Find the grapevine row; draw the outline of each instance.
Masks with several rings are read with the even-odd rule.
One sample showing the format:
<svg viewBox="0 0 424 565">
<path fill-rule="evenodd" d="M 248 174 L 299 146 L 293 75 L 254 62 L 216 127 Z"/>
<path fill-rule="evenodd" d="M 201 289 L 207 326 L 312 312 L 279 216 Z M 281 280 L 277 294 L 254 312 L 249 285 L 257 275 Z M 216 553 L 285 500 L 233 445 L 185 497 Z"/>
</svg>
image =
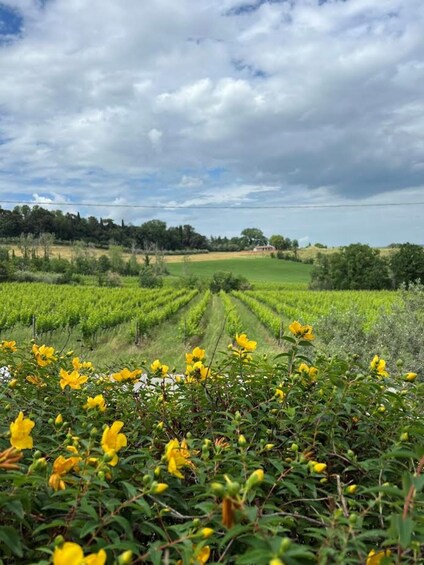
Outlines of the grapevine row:
<svg viewBox="0 0 424 565">
<path fill-rule="evenodd" d="M 186 316 L 181 319 L 179 326 L 179 330 L 184 339 L 185 340 L 190 337 L 197 335 L 200 335 L 200 323 L 203 317 L 211 298 L 211 291 L 207 290 L 204 294 L 200 301 L 191 307 Z"/>
</svg>

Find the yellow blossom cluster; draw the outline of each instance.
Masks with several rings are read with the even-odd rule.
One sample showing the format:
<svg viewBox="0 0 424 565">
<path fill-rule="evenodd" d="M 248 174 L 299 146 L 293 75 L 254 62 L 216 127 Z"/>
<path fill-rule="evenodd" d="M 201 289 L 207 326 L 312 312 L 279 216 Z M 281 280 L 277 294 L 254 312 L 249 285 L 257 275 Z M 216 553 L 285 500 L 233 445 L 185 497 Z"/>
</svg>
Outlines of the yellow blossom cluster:
<svg viewBox="0 0 424 565">
<path fill-rule="evenodd" d="M 161 363 L 159 359 L 157 359 L 151 364 L 150 368 L 153 373 L 160 376 L 165 377 L 168 373 L 170 368 L 166 365 Z"/>
<path fill-rule="evenodd" d="M 131 372 L 128 368 L 124 368 L 119 372 L 113 374 L 112 377 L 116 382 L 131 381 L 135 381 L 142 373 L 141 369 L 136 369 L 132 371 Z"/>
<path fill-rule="evenodd" d="M 299 321 L 295 321 L 289 325 L 289 331 L 296 337 L 305 340 L 311 341 L 315 339 L 315 337 L 312 331 L 312 326 L 308 325 L 303 325 L 298 322 Z"/>
<path fill-rule="evenodd" d="M 202 381 L 206 379 L 210 374 L 210 369 L 204 365 L 204 361 L 206 356 L 205 350 L 195 346 L 191 353 L 186 353 L 186 375 L 187 377 L 186 382 L 193 382 Z"/>
<path fill-rule="evenodd" d="M 33 353 L 38 366 L 43 367 L 47 366 L 58 359 L 55 356 L 55 351 L 53 347 L 49 347 L 45 345 L 39 346 L 33 343 L 32 349 L 32 353 Z"/>
<path fill-rule="evenodd" d="M 377 355 L 376 354 L 370 364 L 370 368 L 373 374 L 374 374 L 379 378 L 383 377 L 387 377 L 390 375 L 389 374 L 386 370 L 386 360 L 382 359 Z"/>
<path fill-rule="evenodd" d="M 4 351 L 5 352 L 9 352 L 13 353 L 13 352 L 17 351 L 16 342 L 17 341 L 8 341 L 2 340 L 0 343 L 0 350 Z"/>
<path fill-rule="evenodd" d="M 80 375 L 78 371 L 76 370 L 69 372 L 63 369 L 60 369 L 60 387 L 63 389 L 68 386 L 72 389 L 81 389 L 81 385 L 85 383 L 88 379 L 88 376 Z"/>
<path fill-rule="evenodd" d="M 310 366 L 304 362 L 299 365 L 297 371 L 300 375 L 308 377 L 310 382 L 315 382 L 317 378 L 318 369 L 314 366 Z"/>
<path fill-rule="evenodd" d="M 183 479 L 185 476 L 181 473 L 180 469 L 184 467 L 189 467 L 194 468 L 194 465 L 190 458 L 196 452 L 189 452 L 186 440 L 179 442 L 178 439 L 173 439 L 165 446 L 165 458 L 168 463 L 168 472 L 179 478 Z"/>
</svg>

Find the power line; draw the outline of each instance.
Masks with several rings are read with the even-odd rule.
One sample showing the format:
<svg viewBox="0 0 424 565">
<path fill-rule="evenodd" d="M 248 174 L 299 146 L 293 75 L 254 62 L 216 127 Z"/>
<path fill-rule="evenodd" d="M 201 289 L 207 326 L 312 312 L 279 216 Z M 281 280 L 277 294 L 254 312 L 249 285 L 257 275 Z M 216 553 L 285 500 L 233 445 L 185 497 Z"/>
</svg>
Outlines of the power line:
<svg viewBox="0 0 424 565">
<path fill-rule="evenodd" d="M 360 203 L 356 204 L 352 203 L 328 204 L 304 204 L 282 205 L 257 205 L 253 206 L 237 205 L 233 206 L 205 205 L 183 205 L 167 204 L 153 205 L 108 203 L 80 202 L 76 203 L 68 202 L 44 202 L 24 201 L 0 200 L 0 204 L 11 204 L 20 205 L 57 206 L 86 207 L 127 208 L 148 209 L 169 210 L 180 209 L 195 210 L 202 209 L 206 210 L 210 209 L 223 210 L 247 210 L 270 209 L 308 209 L 331 208 L 361 208 L 384 207 L 409 206 L 423 206 L 424 202 L 401 202 L 379 203 Z"/>
</svg>

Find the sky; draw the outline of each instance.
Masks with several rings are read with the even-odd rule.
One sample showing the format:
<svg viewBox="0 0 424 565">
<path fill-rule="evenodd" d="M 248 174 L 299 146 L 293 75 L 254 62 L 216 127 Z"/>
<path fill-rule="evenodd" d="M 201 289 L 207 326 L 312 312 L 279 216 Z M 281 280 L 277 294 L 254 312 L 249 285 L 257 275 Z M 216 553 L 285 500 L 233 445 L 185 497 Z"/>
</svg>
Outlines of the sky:
<svg viewBox="0 0 424 565">
<path fill-rule="evenodd" d="M 12 209 L 17 201 L 139 224 L 157 217 L 170 226 L 189 223 L 204 235 L 238 236 L 245 227 L 259 227 L 268 237 L 274 233 L 298 239 L 302 246 L 316 241 L 335 246 L 358 242 L 381 246 L 396 242 L 424 243 L 424 1 L 418 0 L 29 0 L 0 0 L 0 207 Z"/>
</svg>

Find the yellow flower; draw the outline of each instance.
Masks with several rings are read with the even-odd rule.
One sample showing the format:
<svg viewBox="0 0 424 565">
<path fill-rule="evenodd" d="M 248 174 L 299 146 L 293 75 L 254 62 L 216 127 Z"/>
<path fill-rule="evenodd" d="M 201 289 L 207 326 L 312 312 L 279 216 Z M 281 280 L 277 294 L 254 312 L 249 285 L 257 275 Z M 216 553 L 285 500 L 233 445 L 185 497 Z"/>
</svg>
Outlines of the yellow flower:
<svg viewBox="0 0 424 565">
<path fill-rule="evenodd" d="M 64 456 L 60 455 L 56 459 L 53 464 L 52 472 L 53 472 L 49 478 L 48 485 L 56 491 L 60 490 L 64 490 L 66 487 L 63 477 L 72 470 L 76 468 L 81 459 L 80 457 L 73 456 L 66 459 Z"/>
<path fill-rule="evenodd" d="M 286 396 L 286 394 L 281 388 L 277 388 L 274 396 L 277 397 L 278 400 L 283 401 Z"/>
<path fill-rule="evenodd" d="M 198 361 L 191 365 L 187 365 L 186 370 L 186 375 L 193 378 L 188 380 L 189 382 L 195 378 L 202 381 L 206 379 L 210 373 L 210 369 L 203 365 L 202 361 Z"/>
<path fill-rule="evenodd" d="M 103 565 L 106 563 L 107 555 L 105 551 L 106 550 L 100 549 L 99 552 L 90 554 L 85 557 L 83 561 L 83 565 Z"/>
<path fill-rule="evenodd" d="M 14 422 L 10 424 L 10 442 L 13 447 L 19 450 L 25 449 L 27 448 L 31 449 L 33 446 L 33 439 L 30 435 L 31 431 L 35 424 L 32 420 L 28 418 L 24 418 L 22 410 Z"/>
<path fill-rule="evenodd" d="M 369 553 L 367 558 L 366 565 L 379 565 L 383 558 L 391 555 L 391 551 L 389 550 L 384 550 L 376 552 L 373 548 Z"/>
<path fill-rule="evenodd" d="M 278 558 L 274 558 L 269 561 L 269 565 L 284 565 L 283 561 L 282 561 Z"/>
<path fill-rule="evenodd" d="M 67 385 L 72 389 L 81 389 L 81 385 L 85 383 L 89 377 L 81 375 L 75 370 L 70 373 L 61 368 L 60 373 L 60 386 L 63 390 Z"/>
<path fill-rule="evenodd" d="M 58 426 L 62 424 L 63 422 L 63 418 L 62 414 L 58 414 L 56 417 L 54 422 L 56 426 Z"/>
<path fill-rule="evenodd" d="M 100 394 L 93 397 L 89 397 L 87 398 L 87 402 L 84 406 L 84 408 L 88 410 L 98 408 L 103 413 L 106 409 L 106 403 L 104 398 L 102 394 Z"/>
<path fill-rule="evenodd" d="M 117 452 L 123 447 L 127 446 L 127 439 L 124 433 L 119 433 L 124 425 L 123 421 L 115 421 L 111 427 L 106 426 L 103 432 L 101 443 L 101 446 L 104 452 L 112 457 L 112 460 L 108 464 L 115 467 L 118 462 Z"/>
<path fill-rule="evenodd" d="M 192 351 L 191 353 L 186 353 L 186 365 L 190 365 L 196 362 L 196 361 L 200 361 L 204 359 L 205 357 L 205 350 L 202 349 L 198 347 L 195 347 Z"/>
<path fill-rule="evenodd" d="M 142 373 L 141 369 L 136 369 L 132 371 L 131 372 L 128 368 L 124 368 L 119 372 L 112 375 L 113 379 L 118 382 L 137 379 L 136 378 Z"/>
<path fill-rule="evenodd" d="M 164 377 L 167 373 L 168 375 L 169 368 L 167 365 L 161 364 L 161 362 L 157 358 L 151 365 L 150 367 L 153 373 L 161 373 Z"/>
<path fill-rule="evenodd" d="M 61 548 L 57 547 L 55 548 L 53 556 L 53 565 L 83 565 L 84 559 L 83 549 L 78 544 L 71 542 L 65 542 Z"/>
<path fill-rule="evenodd" d="M 200 533 L 203 538 L 208 538 L 213 535 L 214 531 L 214 529 L 207 527 L 205 527 L 200 530 Z"/>
<path fill-rule="evenodd" d="M 312 382 L 316 381 L 316 378 L 318 371 L 317 367 L 309 366 L 305 363 L 301 363 L 298 369 L 298 372 L 302 374 L 306 374 Z"/>
<path fill-rule="evenodd" d="M 191 453 L 187 448 L 187 444 L 185 440 L 180 443 L 177 439 L 173 439 L 166 445 L 165 450 L 165 457 L 168 462 L 168 472 L 179 478 L 184 478 L 183 474 L 178 470 L 183 467 L 188 466 L 193 468 L 194 464 L 190 460 Z"/>
<path fill-rule="evenodd" d="M 411 382 L 415 380 L 417 376 L 417 373 L 409 372 L 405 374 L 405 380 Z"/>
<path fill-rule="evenodd" d="M 250 340 L 247 338 L 247 334 L 243 333 L 244 334 L 236 334 L 236 341 L 237 343 L 243 350 L 252 352 L 255 351 L 255 350 L 257 346 L 257 342 Z"/>
<path fill-rule="evenodd" d="M 44 367 L 48 365 L 58 359 L 54 355 L 55 351 L 53 347 L 50 347 L 43 345 L 40 348 L 37 344 L 33 344 L 32 351 L 35 357 L 37 363 L 40 367 Z"/>
<path fill-rule="evenodd" d="M 167 488 L 168 490 L 168 485 L 165 483 L 157 483 L 154 488 L 153 491 L 154 494 L 160 494 L 166 490 Z"/>
<path fill-rule="evenodd" d="M 298 321 L 294 321 L 293 323 L 289 325 L 289 329 L 291 333 L 297 337 L 301 338 L 305 340 L 311 341 L 315 339 L 315 337 L 312 332 L 312 326 L 308 325 L 301 325 Z"/>
<path fill-rule="evenodd" d="M 0 344 L 0 350 L 7 352 L 7 351 L 12 353 L 16 351 L 17 349 L 16 345 L 16 341 L 7 341 L 3 340 Z"/>
<path fill-rule="evenodd" d="M 348 494 L 353 494 L 355 493 L 357 489 L 357 485 L 355 484 L 351 484 L 353 485 L 349 485 L 346 490 Z"/>
<path fill-rule="evenodd" d="M 81 369 L 93 369 L 93 367 L 92 363 L 88 361 L 86 362 L 81 362 L 78 357 L 74 357 L 72 361 L 72 365 L 74 369 L 74 370 L 78 371 Z"/>
<path fill-rule="evenodd" d="M 195 548 L 194 553 L 194 557 L 190 559 L 190 564 L 193 565 L 204 565 L 209 560 L 210 554 L 210 547 L 208 546 L 204 546 L 199 549 Z M 178 560 L 175 565 L 182 565 L 182 560 Z"/>
<path fill-rule="evenodd" d="M 316 462 L 315 464 L 314 462 L 313 468 L 312 466 L 314 472 L 319 473 L 323 473 L 326 471 L 327 465 L 328 464 L 320 463 Z"/>
<path fill-rule="evenodd" d="M 386 361 L 384 359 L 380 359 L 378 355 L 375 355 L 373 359 L 370 364 L 370 367 L 371 371 L 375 372 L 377 376 L 382 377 L 388 377 L 389 375 L 387 371 L 385 369 L 386 365 Z"/>
</svg>

